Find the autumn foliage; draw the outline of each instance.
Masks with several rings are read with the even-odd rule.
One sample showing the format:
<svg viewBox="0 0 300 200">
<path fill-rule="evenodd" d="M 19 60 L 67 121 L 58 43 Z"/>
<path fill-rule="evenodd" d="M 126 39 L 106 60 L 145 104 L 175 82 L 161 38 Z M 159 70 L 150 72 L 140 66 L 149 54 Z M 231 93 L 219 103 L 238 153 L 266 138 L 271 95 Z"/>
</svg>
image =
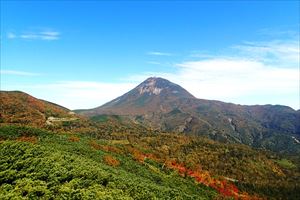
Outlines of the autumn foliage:
<svg viewBox="0 0 300 200">
<path fill-rule="evenodd" d="M 95 149 L 96 150 L 102 150 L 108 152 L 112 152 L 121 154 L 123 152 L 118 148 L 114 146 L 106 145 L 104 145 L 98 144 L 95 140 L 91 140 L 89 143 L 91 147 Z"/>
<path fill-rule="evenodd" d="M 262 199 L 256 196 L 250 196 L 248 193 L 244 192 L 240 192 L 238 188 L 232 183 L 230 183 L 224 179 L 219 179 L 212 177 L 208 171 L 199 169 L 194 170 L 184 167 L 186 166 L 182 163 L 177 163 L 177 162 L 173 160 L 174 161 L 167 161 L 166 160 L 165 165 L 167 168 L 177 170 L 180 175 L 185 177 L 188 176 L 194 178 L 197 183 L 200 183 L 212 188 L 216 190 L 222 196 L 220 197 L 248 200 L 257 200 Z"/>
<path fill-rule="evenodd" d="M 33 136 L 22 136 L 16 139 L 19 141 L 25 142 L 29 142 L 33 144 L 36 144 L 38 140 L 37 137 Z"/>
<path fill-rule="evenodd" d="M 71 136 L 70 138 L 69 136 L 69 141 L 74 142 L 79 142 L 80 140 L 81 139 L 75 136 Z"/>
<path fill-rule="evenodd" d="M 159 161 L 161 160 L 154 155 L 155 154 L 149 153 L 144 153 L 139 150 L 136 148 L 129 146 L 125 149 L 133 156 L 134 160 L 135 160 L 141 163 L 143 163 L 147 157 L 147 159 L 150 159 L 155 161 Z"/>
<path fill-rule="evenodd" d="M 107 155 L 103 157 L 103 161 L 108 165 L 115 167 L 120 165 L 120 162 L 115 158 L 109 155 Z"/>
</svg>

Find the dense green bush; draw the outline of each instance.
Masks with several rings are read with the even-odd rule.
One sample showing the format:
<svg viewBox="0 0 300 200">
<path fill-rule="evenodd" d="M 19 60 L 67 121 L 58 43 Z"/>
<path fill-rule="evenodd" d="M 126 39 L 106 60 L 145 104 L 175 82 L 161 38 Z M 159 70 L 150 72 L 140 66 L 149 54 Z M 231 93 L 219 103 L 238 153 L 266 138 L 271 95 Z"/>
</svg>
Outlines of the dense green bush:
<svg viewBox="0 0 300 200">
<path fill-rule="evenodd" d="M 245 191 L 251 194 L 255 193 L 269 198 L 284 197 L 291 199 L 299 194 L 299 166 L 296 159 L 287 160 L 266 152 L 254 150 L 248 147 L 236 145 L 226 145 L 199 138 L 167 134 L 131 134 L 123 140 L 101 139 L 92 138 L 87 134 L 65 133 L 61 132 L 55 133 L 42 129 L 25 126 L 11 126 L 1 125 L 0 130 L 0 199 L 109 199 L 212 199 L 217 196 L 216 191 L 201 184 L 196 184 L 194 179 L 187 177 L 180 177 L 176 171 L 164 167 L 164 160 L 173 158 L 191 168 L 201 166 L 203 170 L 207 170 L 215 177 L 224 176 L 239 180 L 236 184 L 241 192 Z M 128 152 L 128 148 L 147 154 L 151 154 L 162 160 L 146 159 L 142 163 L 137 161 L 132 153 Z M 104 161 L 106 156 L 114 158 L 119 161 L 118 165 L 112 167 Z M 115 133 L 110 137 L 122 138 L 124 138 L 124 132 Z M 37 138 L 33 145 L 26 138 Z M 94 141 L 98 148 L 92 146 L 90 141 Z M 70 138 L 77 138 L 77 140 L 70 140 Z M 123 134 L 120 137 L 116 134 Z"/>
<path fill-rule="evenodd" d="M 35 128 L 27 126 L 23 126 L 11 125 L 7 126 L 5 125 L 1 125 L 0 128 L 0 139 L 15 139 L 18 137 L 25 136 L 29 137 L 30 136 L 44 136 L 48 134 L 50 134 L 46 131 L 38 128 Z"/>
<path fill-rule="evenodd" d="M 116 169 L 99 162 L 96 162 L 91 159 L 76 155 L 66 151 L 56 150 L 53 148 L 22 142 L 10 141 L 0 142 L 0 199 L 20 198 L 29 199 L 126 199 L 153 199 L 157 198 L 164 199 L 211 199 L 216 193 L 210 189 L 198 187 L 199 191 L 195 190 L 197 187 L 193 182 L 187 182 L 186 180 L 180 181 L 180 177 L 173 177 L 169 180 L 165 180 L 164 183 L 158 184 L 151 178 L 151 174 L 145 167 L 139 166 L 139 174 L 144 172 L 144 177 L 128 172 L 121 168 Z M 135 168 L 140 164 L 136 164 L 132 161 L 122 159 L 122 161 Z M 188 186 L 193 186 L 194 192 L 189 191 Z M 181 187 L 186 183 L 187 187 Z"/>
</svg>

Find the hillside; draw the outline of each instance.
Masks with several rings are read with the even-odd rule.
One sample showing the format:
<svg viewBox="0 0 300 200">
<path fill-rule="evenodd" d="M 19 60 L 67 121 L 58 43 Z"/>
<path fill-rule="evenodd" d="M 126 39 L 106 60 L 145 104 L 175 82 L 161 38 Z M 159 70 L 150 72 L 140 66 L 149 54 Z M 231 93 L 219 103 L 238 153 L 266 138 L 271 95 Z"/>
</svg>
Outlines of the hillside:
<svg viewBox="0 0 300 200">
<path fill-rule="evenodd" d="M 116 115 L 99 115 L 91 117 L 91 121 L 81 117 L 73 121 L 53 122 L 45 125 L 45 121 L 36 124 L 35 115 L 29 115 L 31 124 L 23 120 L 15 122 L 0 122 L 0 199 L 14 198 L 75 199 L 158 199 L 218 199 L 230 198 L 239 199 L 299 199 L 300 156 L 286 156 L 264 151 L 255 150 L 245 145 L 220 143 L 203 137 L 172 133 L 168 133 L 153 129 L 140 123 L 134 123 L 129 117 Z M 44 106 L 54 106 L 57 111 L 56 119 L 68 119 L 69 111 L 59 106 L 35 98 L 23 93 L 11 92 L 4 98 L 5 102 L 11 99 L 12 103 L 6 103 L 6 113 L 11 110 L 14 105 L 24 109 L 16 109 L 11 118 L 18 118 L 23 112 L 34 113 L 43 111 Z M 195 99 L 191 95 L 186 99 Z M 36 103 L 44 105 L 36 107 Z"/>
<path fill-rule="evenodd" d="M 17 91 L 0 91 L 0 119 L 1 123 L 14 123 L 19 124 L 17 123 L 32 125 L 43 126 L 49 124 L 53 121 L 58 120 L 58 118 L 73 118 L 75 115 L 68 109 L 53 103 L 38 99 L 27 94 L 23 92 Z"/>
<path fill-rule="evenodd" d="M 285 152 L 295 154 L 300 153 L 300 144 L 297 142 L 300 138 L 300 113 L 286 106 L 274 105 L 264 105 L 246 106 L 210 100 L 198 99 L 193 96 L 180 86 L 161 78 L 149 78 L 135 88 L 123 95 L 99 107 L 93 109 L 76 111 L 80 114 L 91 117 L 106 115 L 116 115 L 125 116 L 134 121 L 161 131 L 184 133 L 207 136 L 215 140 L 226 142 L 246 144 L 255 147 L 273 150 L 279 152 Z"/>
<path fill-rule="evenodd" d="M 17 198 L 33 198 L 56 199 L 61 198 L 94 199 L 217 199 L 231 198 L 238 199 L 260 199 L 265 197 L 269 199 L 298 199 L 300 192 L 299 180 L 300 176 L 297 161 L 290 158 L 282 158 L 272 153 L 257 151 L 245 146 L 235 145 L 226 145 L 206 139 L 165 133 L 125 134 L 118 132 L 110 134 L 111 138 L 102 139 L 94 135 L 70 133 L 55 133 L 40 129 L 22 126 L 0 125 L 0 170 L 0 199 Z"/>
<path fill-rule="evenodd" d="M 63 135 L 57 135 L 42 130 L 26 128 L 26 132 L 23 136 L 17 137 L 16 132 L 22 132 L 25 128 L 0 127 L 0 132 L 1 138 L 8 136 L 10 141 L 0 141 L 0 167 L 1 171 L 0 176 L 0 199 L 20 198 L 27 199 L 124 199 L 172 199 L 176 198 L 185 199 L 211 199 L 218 194 L 213 189 L 203 186 L 197 185 L 191 180 L 186 180 L 175 174 L 169 174 L 165 173 L 163 177 L 153 172 L 146 167 L 132 160 L 130 156 L 120 155 L 93 148 L 89 139 L 81 136 Z M 17 140 L 14 140 L 13 134 Z"/>
</svg>

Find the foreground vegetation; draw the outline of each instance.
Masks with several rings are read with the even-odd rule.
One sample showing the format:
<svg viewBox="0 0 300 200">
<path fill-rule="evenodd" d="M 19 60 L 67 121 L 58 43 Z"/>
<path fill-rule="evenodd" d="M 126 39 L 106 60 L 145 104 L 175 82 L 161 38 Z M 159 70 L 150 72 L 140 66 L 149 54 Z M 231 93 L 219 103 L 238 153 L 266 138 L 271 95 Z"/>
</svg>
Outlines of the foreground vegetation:
<svg viewBox="0 0 300 200">
<path fill-rule="evenodd" d="M 185 179 L 181 177 L 175 172 L 170 171 L 166 172 L 155 172 L 134 160 L 130 156 L 111 153 L 93 148 L 87 138 L 67 135 L 57 135 L 42 130 L 23 127 L 7 127 L 1 127 L 1 138 L 7 141 L 1 141 L 0 162 L 0 199 L 22 198 L 27 199 L 43 198 L 44 199 L 152 199 L 156 198 L 165 199 L 211 199 L 217 195 L 216 191 L 203 185 L 195 184 L 192 179 Z"/>
<path fill-rule="evenodd" d="M 46 199 L 180 199 L 210 199 L 223 198 L 246 199 L 257 199 L 266 197 L 270 199 L 299 199 L 299 167 L 293 159 L 282 158 L 268 152 L 255 151 L 248 147 L 236 145 L 225 145 L 202 138 L 152 132 L 132 133 L 135 128 L 131 127 L 132 132 L 121 132 L 124 127 L 118 126 L 120 130 L 116 131 L 107 122 L 105 126 L 100 124 L 101 130 L 92 133 L 84 129 L 82 133 L 59 129 L 58 132 L 24 126 L 0 125 L 0 199 L 22 198 L 27 199 L 41 198 Z M 105 129 L 107 134 L 101 134 Z"/>
</svg>

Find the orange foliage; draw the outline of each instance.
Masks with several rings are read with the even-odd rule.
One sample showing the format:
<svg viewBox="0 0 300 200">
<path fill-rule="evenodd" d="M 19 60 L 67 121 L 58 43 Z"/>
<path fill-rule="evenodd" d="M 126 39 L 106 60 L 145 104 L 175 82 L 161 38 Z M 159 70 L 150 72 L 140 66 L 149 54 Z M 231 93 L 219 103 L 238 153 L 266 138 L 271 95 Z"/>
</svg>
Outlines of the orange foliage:
<svg viewBox="0 0 300 200">
<path fill-rule="evenodd" d="M 182 163 L 177 163 L 176 160 L 165 160 L 164 166 L 170 169 L 176 170 L 181 176 L 186 177 L 188 176 L 193 178 L 198 183 L 203 184 L 216 190 L 220 194 L 219 199 L 227 199 L 229 198 L 247 200 L 258 200 L 263 199 L 257 196 L 251 195 L 251 197 L 248 193 L 239 191 L 237 187 L 232 183 L 229 182 L 222 178 L 221 179 L 215 178 L 210 175 L 209 171 L 204 170 L 199 166 L 193 169 L 188 168 Z M 141 152 L 139 149 L 129 146 L 125 149 L 132 155 L 135 160 L 143 164 L 146 158 L 153 160 L 157 162 L 162 162 L 159 158 L 153 154 Z"/>
<path fill-rule="evenodd" d="M 230 198 L 246 200 L 258 200 L 262 198 L 255 196 L 251 196 L 245 192 L 240 192 L 236 186 L 232 183 L 230 183 L 223 179 L 219 179 L 215 178 L 210 175 L 209 171 L 203 170 L 199 167 L 196 169 L 192 169 L 188 168 L 182 163 L 177 163 L 176 160 L 166 160 L 164 166 L 170 169 L 176 170 L 179 174 L 184 177 L 188 176 L 194 178 L 197 183 L 203 184 L 216 190 L 220 194 L 219 198 Z M 132 155 L 135 160 L 143 164 L 146 158 L 159 162 L 162 160 L 158 158 L 154 154 L 141 152 L 139 149 L 129 146 L 125 149 Z M 116 147 L 112 146 L 102 145 L 97 144 L 96 141 L 91 141 L 90 144 L 93 148 L 99 150 L 103 150 L 109 152 L 121 153 L 122 151 Z M 111 156 L 105 156 L 103 159 L 106 164 L 113 166 L 117 166 L 121 163 L 119 161 Z"/>
<path fill-rule="evenodd" d="M 28 104 L 33 106 L 37 108 L 39 111 L 44 112 L 45 110 L 45 104 L 41 101 L 33 97 L 29 96 L 27 98 Z"/>
<path fill-rule="evenodd" d="M 120 162 L 115 158 L 109 155 L 107 155 L 103 157 L 103 161 L 108 165 L 115 167 L 120 165 Z"/>
<path fill-rule="evenodd" d="M 74 142 L 79 142 L 80 140 L 81 139 L 75 136 L 71 136 L 70 138 L 69 136 L 69 141 Z"/>
<path fill-rule="evenodd" d="M 143 163 L 145 159 L 146 158 L 144 154 L 137 149 L 132 147 L 127 147 L 127 149 L 131 154 L 136 161 Z"/>
<path fill-rule="evenodd" d="M 142 153 L 142 152 L 135 148 L 131 147 L 127 147 L 128 152 L 129 151 L 136 161 L 143 163 L 146 157 L 146 155 Z"/>
<path fill-rule="evenodd" d="M 123 152 L 118 148 L 114 146 L 103 145 L 99 145 L 102 151 L 103 150 L 109 152 L 119 153 L 119 154 Z"/>
<path fill-rule="evenodd" d="M 89 143 L 91 147 L 92 146 L 94 149 L 98 150 L 102 149 L 101 148 L 99 144 L 97 144 L 97 142 L 93 140 L 92 139 Z"/>
<path fill-rule="evenodd" d="M 157 162 L 161 162 L 162 160 L 158 158 L 158 157 L 151 153 L 144 153 L 139 150 L 136 148 L 134 148 L 129 146 L 126 148 L 129 153 L 134 157 L 134 160 L 138 161 L 142 163 L 143 163 L 146 158 L 149 159 L 150 159 Z"/>
<path fill-rule="evenodd" d="M 213 188 L 218 191 L 220 195 L 224 197 L 228 197 L 236 199 L 242 199 L 246 200 L 251 199 L 262 199 L 256 196 L 251 196 L 245 192 L 241 193 L 235 185 L 231 183 L 229 183 L 225 180 L 220 180 L 212 177 L 208 171 L 202 170 L 200 168 L 196 170 L 192 170 L 185 167 L 183 163 L 178 163 L 174 160 L 170 160 L 165 162 L 166 167 L 172 169 L 176 170 L 182 176 L 188 176 L 192 177 L 197 181 L 195 182 L 201 183 L 212 188 Z"/>
<path fill-rule="evenodd" d="M 24 136 L 17 138 L 17 141 L 28 142 L 33 143 L 31 144 L 36 144 L 38 140 L 37 137 L 33 136 L 30 137 Z"/>
</svg>

